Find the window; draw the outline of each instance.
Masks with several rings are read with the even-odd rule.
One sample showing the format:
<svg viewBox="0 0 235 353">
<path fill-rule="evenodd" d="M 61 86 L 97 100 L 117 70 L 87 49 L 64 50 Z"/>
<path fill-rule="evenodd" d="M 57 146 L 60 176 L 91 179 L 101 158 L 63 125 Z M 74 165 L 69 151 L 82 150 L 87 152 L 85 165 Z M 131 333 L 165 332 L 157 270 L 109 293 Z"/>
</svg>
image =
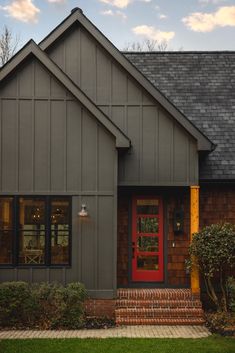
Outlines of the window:
<svg viewBox="0 0 235 353">
<path fill-rule="evenodd" d="M 71 199 L 67 197 L 0 197 L 0 264 L 3 265 L 43 265 L 69 265 L 70 260 L 71 224 Z"/>
<path fill-rule="evenodd" d="M 27 198 L 19 198 L 19 226 L 18 233 L 19 245 L 18 264 L 45 264 L 45 249 L 46 227 L 46 205 L 45 200 L 41 199 Z"/>
<path fill-rule="evenodd" d="M 69 236 L 70 232 L 69 221 L 69 204 L 68 200 L 54 199 L 51 203 L 51 259 L 51 263 L 56 265 L 57 264 L 64 264 L 68 263 Z"/>
</svg>

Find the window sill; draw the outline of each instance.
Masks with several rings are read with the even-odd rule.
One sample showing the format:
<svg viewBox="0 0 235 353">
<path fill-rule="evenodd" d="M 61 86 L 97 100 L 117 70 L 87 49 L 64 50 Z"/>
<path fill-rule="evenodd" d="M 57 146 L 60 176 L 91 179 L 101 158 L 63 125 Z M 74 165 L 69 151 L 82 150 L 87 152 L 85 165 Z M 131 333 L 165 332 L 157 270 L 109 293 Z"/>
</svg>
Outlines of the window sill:
<svg viewBox="0 0 235 353">
<path fill-rule="evenodd" d="M 69 265 L 48 265 L 50 266 L 44 265 L 29 264 L 27 265 L 16 265 L 18 266 L 10 265 L 1 265 L 0 263 L 0 268 L 3 269 L 29 269 L 33 268 L 40 269 L 69 269 L 73 266 Z"/>
</svg>

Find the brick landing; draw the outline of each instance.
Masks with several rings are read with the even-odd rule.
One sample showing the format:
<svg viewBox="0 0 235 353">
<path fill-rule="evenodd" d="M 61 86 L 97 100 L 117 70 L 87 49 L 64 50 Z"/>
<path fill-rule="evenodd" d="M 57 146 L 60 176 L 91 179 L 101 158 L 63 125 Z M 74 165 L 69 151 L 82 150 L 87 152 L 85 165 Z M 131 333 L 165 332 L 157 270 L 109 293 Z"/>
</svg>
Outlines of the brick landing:
<svg viewBox="0 0 235 353">
<path fill-rule="evenodd" d="M 117 324 L 120 325 L 200 325 L 204 324 L 204 316 L 200 299 L 201 298 L 193 296 L 190 289 L 119 289 L 118 291 L 115 314 Z"/>
</svg>

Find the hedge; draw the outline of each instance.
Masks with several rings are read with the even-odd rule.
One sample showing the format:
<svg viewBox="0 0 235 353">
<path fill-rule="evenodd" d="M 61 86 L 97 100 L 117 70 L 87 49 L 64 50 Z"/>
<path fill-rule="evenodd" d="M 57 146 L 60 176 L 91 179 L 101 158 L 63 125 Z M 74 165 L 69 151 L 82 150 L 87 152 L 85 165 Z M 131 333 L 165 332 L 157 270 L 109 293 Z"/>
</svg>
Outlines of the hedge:
<svg viewBox="0 0 235 353">
<path fill-rule="evenodd" d="M 26 328 L 24 327 L 47 329 L 58 328 L 77 329 L 83 326 L 84 320 L 84 306 L 83 304 L 87 296 L 84 286 L 80 283 L 71 283 L 66 286 L 56 283 L 45 283 L 31 284 L 24 282 L 5 282 L 0 284 L 0 326 L 3 328 Z"/>
</svg>

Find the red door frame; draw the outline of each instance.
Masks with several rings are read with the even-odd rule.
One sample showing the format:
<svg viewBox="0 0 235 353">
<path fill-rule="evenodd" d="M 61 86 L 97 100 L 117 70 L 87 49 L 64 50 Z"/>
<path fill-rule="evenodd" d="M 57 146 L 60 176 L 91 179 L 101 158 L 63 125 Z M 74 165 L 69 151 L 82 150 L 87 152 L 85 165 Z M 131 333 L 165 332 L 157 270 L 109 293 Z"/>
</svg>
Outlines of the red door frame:
<svg viewBox="0 0 235 353">
<path fill-rule="evenodd" d="M 132 200 L 132 281 L 141 282 L 162 282 L 164 278 L 163 263 L 164 263 L 163 258 L 164 257 L 163 250 L 163 210 L 162 199 L 157 196 L 134 196 Z M 158 233 L 159 241 L 159 252 L 137 252 L 137 221 L 136 223 L 137 217 L 137 200 L 142 199 L 153 199 L 159 201 L 159 211 L 158 215 L 146 215 L 146 216 L 158 217 L 159 221 L 159 229 Z M 137 270 L 137 255 L 141 253 L 143 255 L 158 255 L 159 259 L 158 258 L 159 264 L 159 270 Z"/>
</svg>

